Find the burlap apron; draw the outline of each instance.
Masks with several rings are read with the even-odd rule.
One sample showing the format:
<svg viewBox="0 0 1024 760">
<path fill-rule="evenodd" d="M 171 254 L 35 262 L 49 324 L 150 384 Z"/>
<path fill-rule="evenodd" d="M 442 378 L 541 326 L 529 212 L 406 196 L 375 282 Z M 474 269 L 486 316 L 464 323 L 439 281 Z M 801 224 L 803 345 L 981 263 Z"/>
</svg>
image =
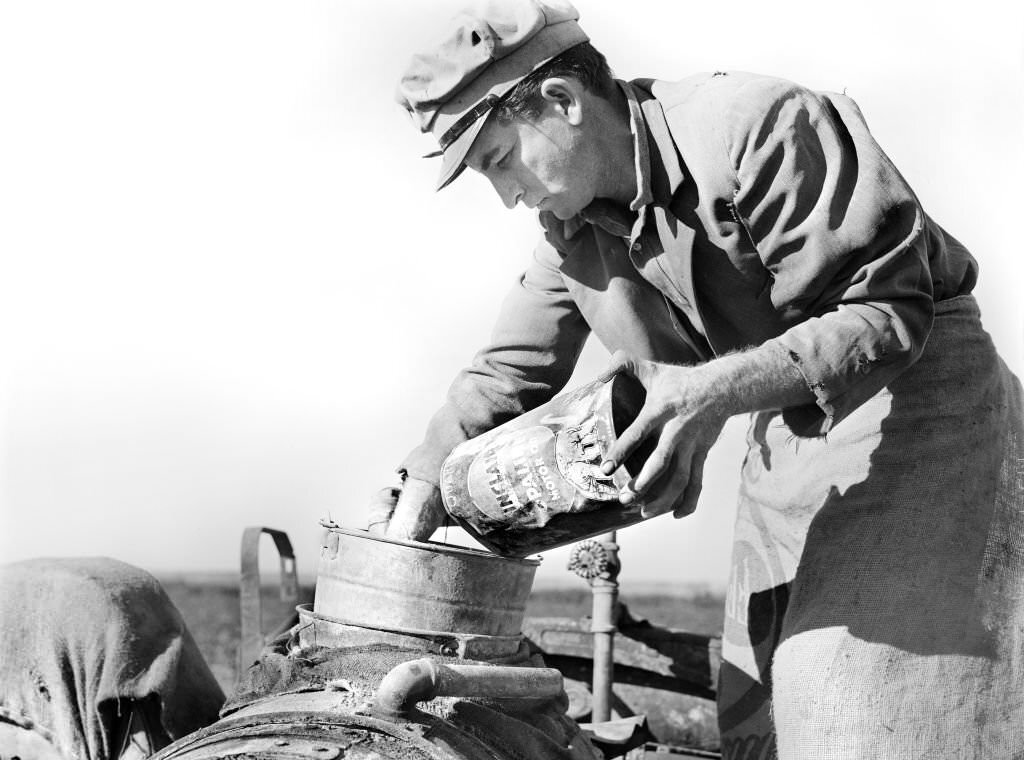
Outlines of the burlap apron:
<svg viewBox="0 0 1024 760">
<path fill-rule="evenodd" d="M 725 758 L 839 759 L 917 758 L 971 760 L 1024 757 L 1024 434 L 1020 385 L 999 358 L 981 324 L 975 299 L 966 295 L 940 303 L 926 350 L 914 366 L 820 439 L 796 438 L 775 412 L 753 416 L 739 504 L 724 633 L 719 708 Z"/>
</svg>

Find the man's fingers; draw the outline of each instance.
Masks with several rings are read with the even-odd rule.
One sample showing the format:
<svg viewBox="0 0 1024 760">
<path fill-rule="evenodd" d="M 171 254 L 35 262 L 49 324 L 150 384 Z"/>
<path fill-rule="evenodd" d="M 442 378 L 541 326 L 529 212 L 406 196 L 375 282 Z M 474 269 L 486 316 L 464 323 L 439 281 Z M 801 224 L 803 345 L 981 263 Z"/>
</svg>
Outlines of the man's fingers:
<svg viewBox="0 0 1024 760">
<path fill-rule="evenodd" d="M 678 462 L 674 459 L 661 478 L 648 491 L 641 509 L 642 516 L 646 518 L 671 511 L 679 499 L 680 495 L 686 487 L 688 476 L 686 469 L 678 466 Z"/>
<path fill-rule="evenodd" d="M 630 487 L 638 494 L 644 494 L 667 472 L 673 469 L 673 465 L 677 457 L 677 425 L 670 421 L 661 429 L 656 448 L 646 459 L 640 471 L 633 479 Z"/>
<path fill-rule="evenodd" d="M 647 438 L 651 435 L 655 428 L 656 420 L 646 409 L 641 409 L 640 413 L 632 423 L 617 439 L 605 455 L 601 468 L 602 474 L 611 475 L 620 464 Z"/>
<path fill-rule="evenodd" d="M 617 374 L 624 372 L 636 375 L 636 367 L 635 360 L 626 352 L 622 350 L 618 350 L 612 356 L 606 368 L 598 377 L 599 382 L 608 382 Z"/>
<path fill-rule="evenodd" d="M 673 510 L 673 517 L 678 519 L 693 513 L 696 509 L 702 489 L 702 482 L 707 450 L 700 450 L 695 455 L 690 470 L 688 483 L 686 483 L 682 499 Z"/>
</svg>

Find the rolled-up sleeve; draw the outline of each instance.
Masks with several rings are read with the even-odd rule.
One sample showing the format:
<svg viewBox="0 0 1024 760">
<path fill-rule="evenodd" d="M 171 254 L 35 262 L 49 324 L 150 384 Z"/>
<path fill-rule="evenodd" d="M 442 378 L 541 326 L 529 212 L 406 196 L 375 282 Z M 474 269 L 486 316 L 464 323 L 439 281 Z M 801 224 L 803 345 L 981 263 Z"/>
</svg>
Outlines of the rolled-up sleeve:
<svg viewBox="0 0 1024 760">
<path fill-rule="evenodd" d="M 536 248 L 533 261 L 505 299 L 494 327 L 489 345 L 475 356 L 470 366 L 459 373 L 448 391 L 446 402 L 431 419 L 423 442 L 406 457 L 401 467 L 410 475 L 437 484 L 443 461 L 455 446 L 549 400 L 568 382 L 590 330 L 567 290 L 559 267 L 561 256 L 545 238 Z"/>
<path fill-rule="evenodd" d="M 735 104 L 726 148 L 736 174 L 735 207 L 767 271 L 772 304 L 793 326 L 773 340 L 782 347 L 803 375 L 819 409 L 796 415 L 804 434 L 823 434 L 919 358 L 930 331 L 934 309 L 923 213 L 912 191 L 872 138 L 855 105 L 843 96 L 825 96 L 779 80 L 754 80 Z"/>
</svg>

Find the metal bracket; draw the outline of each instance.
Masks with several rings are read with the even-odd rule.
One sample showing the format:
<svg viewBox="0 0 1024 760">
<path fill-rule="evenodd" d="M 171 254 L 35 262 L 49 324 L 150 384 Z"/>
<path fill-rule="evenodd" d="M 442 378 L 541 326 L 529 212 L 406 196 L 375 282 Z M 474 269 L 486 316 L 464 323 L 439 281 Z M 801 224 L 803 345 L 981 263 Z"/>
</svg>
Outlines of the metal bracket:
<svg viewBox="0 0 1024 760">
<path fill-rule="evenodd" d="M 239 680 L 251 664 L 257 660 L 265 643 L 262 624 L 261 586 L 259 568 L 259 548 L 261 535 L 265 533 L 272 537 L 280 559 L 280 600 L 298 603 L 298 582 L 295 555 L 286 532 L 261 526 L 250 526 L 244 530 L 241 543 L 240 612 L 241 633 L 238 674 Z"/>
</svg>

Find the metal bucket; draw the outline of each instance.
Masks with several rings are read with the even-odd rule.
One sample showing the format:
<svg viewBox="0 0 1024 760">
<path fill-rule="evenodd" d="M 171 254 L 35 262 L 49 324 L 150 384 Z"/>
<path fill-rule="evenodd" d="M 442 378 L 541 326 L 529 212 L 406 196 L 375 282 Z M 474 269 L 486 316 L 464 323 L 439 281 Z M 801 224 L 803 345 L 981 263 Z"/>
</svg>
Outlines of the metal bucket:
<svg viewBox="0 0 1024 760">
<path fill-rule="evenodd" d="M 440 634 L 487 637 L 519 637 L 527 601 L 539 559 L 508 559 L 474 549 L 429 542 L 402 541 L 371 535 L 365 531 L 330 527 L 327 531 L 319 565 L 313 612 L 341 624 L 394 632 L 425 635 Z"/>
<path fill-rule="evenodd" d="M 605 476 L 599 468 L 611 446 L 637 416 L 646 396 L 643 386 L 633 377 L 621 373 L 608 382 L 595 381 L 555 399 L 455 448 L 442 467 L 441 484 L 443 503 L 449 514 L 486 547 L 502 555 L 521 557 L 641 522 L 640 503 L 624 506 L 618 502 L 619 491 L 639 472 L 652 447 L 649 442 L 637 450 L 613 474 Z"/>
</svg>

